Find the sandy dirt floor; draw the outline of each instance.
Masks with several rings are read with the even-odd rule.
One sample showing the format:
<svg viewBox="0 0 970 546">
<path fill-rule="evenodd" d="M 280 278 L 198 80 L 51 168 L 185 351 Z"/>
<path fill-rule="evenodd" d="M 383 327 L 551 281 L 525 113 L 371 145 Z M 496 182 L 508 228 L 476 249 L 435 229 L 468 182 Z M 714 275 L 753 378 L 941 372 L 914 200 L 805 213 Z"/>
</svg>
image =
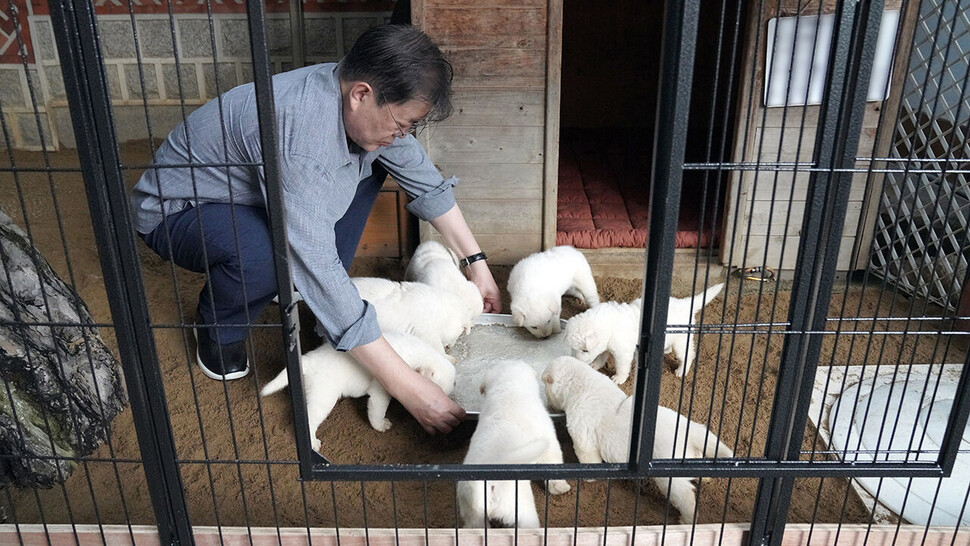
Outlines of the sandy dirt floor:
<svg viewBox="0 0 970 546">
<path fill-rule="evenodd" d="M 146 295 L 155 334 L 156 349 L 190 517 L 195 525 L 387 527 L 449 527 L 457 524 L 453 482 L 305 482 L 298 480 L 291 405 L 286 391 L 260 399 L 257 390 L 283 368 L 279 327 L 255 328 L 252 337 L 254 375 L 227 385 L 207 379 L 193 366 L 194 346 L 189 329 L 202 278 L 162 261 L 138 241 Z M 662 403 L 709 425 L 740 457 L 759 456 L 763 451 L 784 336 L 778 333 L 700 336 L 697 362 L 684 381 L 665 371 L 661 380 Z M 110 441 L 90 456 L 63 486 L 42 490 L 8 488 L 0 493 L 0 503 L 8 523 L 153 523 L 154 519 L 130 407 L 115 419 Z M 41 252 L 86 301 L 108 345 L 115 344 L 107 295 L 80 175 L 75 172 L 0 174 L 0 207 L 30 233 Z M 367 425 L 364 400 L 342 400 L 317 432 L 325 457 L 339 464 L 459 463 L 475 424 L 469 421 L 447 436 L 428 436 L 396 402 L 388 412 L 394 428 L 380 434 Z M 587 526 L 677 523 L 653 483 L 639 489 L 627 480 L 576 481 L 566 495 L 547 496 L 539 483 L 534 484 L 541 520 L 549 526 Z M 941 336 L 875 335 L 826 335 L 820 365 L 963 362 L 966 347 Z M 787 320 L 789 292 L 787 283 L 742 283 L 733 276 L 727 290 L 705 309 L 705 323 L 748 324 Z M 869 512 L 844 479 L 798 479 L 788 520 L 795 522 L 866 522 Z M 723 479 L 706 480 L 700 489 L 697 522 L 748 522 L 756 498 L 757 479 Z M 911 300 L 852 282 L 839 282 L 829 316 L 900 316 L 940 313 Z M 628 302 L 640 296 L 642 281 L 598 276 L 600 298 Z M 359 259 L 351 274 L 401 279 L 404 264 L 392 259 Z M 72 154 L 17 154 L 17 166 L 76 167 Z M 304 351 L 319 343 L 312 334 L 313 319 L 302 307 Z M 558 427 L 567 463 L 576 461 L 564 427 Z M 673 285 L 674 296 L 692 293 L 689 274 Z M 264 325 L 279 321 L 278 309 L 271 305 L 259 319 Z M 584 309 L 565 297 L 564 319 Z M 499 285 L 504 289 L 509 267 L 493 268 Z M 812 450 L 816 431 L 810 424 L 802 449 Z M 871 329 L 871 323 L 848 323 L 840 328 Z M 128 148 L 124 157 L 141 158 L 144 150 Z M 885 328 L 904 329 L 906 321 L 896 321 Z M 133 168 L 127 175 L 132 183 L 141 172 Z M 931 330 L 939 326 L 929 322 L 918 327 Z"/>
</svg>

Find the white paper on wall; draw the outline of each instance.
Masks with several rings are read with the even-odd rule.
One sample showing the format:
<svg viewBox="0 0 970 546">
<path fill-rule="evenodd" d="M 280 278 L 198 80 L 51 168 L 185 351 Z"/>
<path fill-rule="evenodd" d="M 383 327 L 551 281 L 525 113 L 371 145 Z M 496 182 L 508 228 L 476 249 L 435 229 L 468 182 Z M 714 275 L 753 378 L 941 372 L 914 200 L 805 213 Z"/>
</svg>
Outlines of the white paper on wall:
<svg viewBox="0 0 970 546">
<path fill-rule="evenodd" d="M 764 102 L 767 107 L 814 105 L 820 104 L 826 82 L 826 73 L 835 20 L 834 13 L 818 16 L 799 16 L 772 18 L 768 23 Z M 899 10 L 886 10 L 883 14 L 880 26 L 867 98 L 870 102 L 886 99 L 892 69 L 894 43 L 899 16 Z"/>
</svg>

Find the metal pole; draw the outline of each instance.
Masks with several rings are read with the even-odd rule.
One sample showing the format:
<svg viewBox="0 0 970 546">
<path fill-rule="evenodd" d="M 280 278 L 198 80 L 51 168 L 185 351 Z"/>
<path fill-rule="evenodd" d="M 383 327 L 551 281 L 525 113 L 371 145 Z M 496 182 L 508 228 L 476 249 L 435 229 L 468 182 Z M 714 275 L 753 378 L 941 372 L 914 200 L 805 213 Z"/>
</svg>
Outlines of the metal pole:
<svg viewBox="0 0 970 546">
<path fill-rule="evenodd" d="M 63 0 L 50 3 L 52 21 L 75 134 L 86 136 L 78 139 L 78 150 L 107 293 L 117 337 L 121 361 L 161 543 L 166 544 L 194 544 L 180 473 L 176 461 L 176 451 L 143 287 L 141 270 L 128 208 L 128 197 L 118 155 L 108 87 L 102 58 L 93 6 L 86 0 Z"/>
<path fill-rule="evenodd" d="M 646 469 L 652 461 L 656 418 L 660 386 L 659 378 L 663 368 L 665 336 L 681 190 L 687 133 L 700 0 L 670 0 L 665 3 L 662 46 L 662 59 L 657 108 L 655 145 L 650 183 L 650 207 L 640 333 L 635 390 L 639 411 L 634 412 L 630 462 L 638 469 Z"/>
<path fill-rule="evenodd" d="M 310 449 L 310 440 L 300 364 L 299 321 L 297 306 L 292 297 L 293 288 L 289 265 L 289 248 L 285 224 L 286 215 L 283 202 L 283 193 L 280 177 L 279 149 L 272 81 L 272 68 L 269 57 L 265 27 L 265 8 L 260 0 L 247 0 L 247 7 L 254 75 L 254 80 L 263 164 L 266 182 L 268 218 L 273 240 L 277 284 L 280 288 L 278 296 L 284 344 L 284 358 L 287 367 L 301 475 L 305 479 L 311 479 L 313 465 L 324 459 Z"/>
<path fill-rule="evenodd" d="M 810 177 L 789 312 L 790 335 L 786 336 L 780 364 L 765 457 L 772 462 L 798 460 L 822 341 L 820 334 L 809 335 L 802 332 L 824 332 L 852 179 L 852 172 L 835 172 L 841 168 L 853 169 L 859 141 L 871 68 L 883 7 L 882 0 L 838 3 L 831 56 L 829 60 L 826 93 L 820 111 L 815 150 L 817 169 Z M 794 477 L 762 479 L 759 486 L 749 544 L 781 545 L 794 484 Z"/>
<path fill-rule="evenodd" d="M 290 0 L 289 5 L 290 24 L 291 34 L 291 45 L 293 68 L 300 68 L 306 66 L 305 44 L 306 40 L 305 31 L 303 7 L 302 0 Z"/>
</svg>

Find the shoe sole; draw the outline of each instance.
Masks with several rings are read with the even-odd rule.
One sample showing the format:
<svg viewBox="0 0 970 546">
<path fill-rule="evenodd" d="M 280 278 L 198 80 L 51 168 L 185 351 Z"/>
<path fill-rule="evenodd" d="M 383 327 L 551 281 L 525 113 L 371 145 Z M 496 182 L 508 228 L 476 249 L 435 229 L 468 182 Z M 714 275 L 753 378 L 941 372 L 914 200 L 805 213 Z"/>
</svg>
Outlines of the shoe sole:
<svg viewBox="0 0 970 546">
<path fill-rule="evenodd" d="M 197 363 L 202 373 L 212 379 L 220 381 L 229 381 L 246 377 L 249 373 L 250 369 L 247 355 L 247 364 L 245 369 L 243 370 L 223 375 L 217 374 L 208 369 L 203 363 L 198 351 L 198 337 L 197 328 L 192 329 L 197 344 L 196 355 Z"/>
</svg>

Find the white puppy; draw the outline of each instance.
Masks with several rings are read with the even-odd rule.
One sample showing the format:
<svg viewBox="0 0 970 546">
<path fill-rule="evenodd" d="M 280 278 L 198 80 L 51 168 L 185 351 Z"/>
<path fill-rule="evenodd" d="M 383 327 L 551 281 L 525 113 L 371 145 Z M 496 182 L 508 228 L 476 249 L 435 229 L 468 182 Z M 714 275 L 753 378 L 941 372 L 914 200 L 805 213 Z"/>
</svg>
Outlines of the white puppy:
<svg viewBox="0 0 970 546">
<path fill-rule="evenodd" d="M 385 417 L 391 398 L 379 382 L 347 353 L 337 351 L 327 344 L 304 354 L 301 359 L 311 443 L 314 450 L 319 450 L 320 442 L 316 437 L 317 428 L 328 416 L 340 398 L 368 396 L 368 419 L 372 427 L 379 432 L 387 431 L 391 426 L 391 421 Z M 387 341 L 409 366 L 438 385 L 449 396 L 454 389 L 456 372 L 453 364 L 442 354 L 415 336 L 401 333 L 388 332 L 383 335 Z M 274 393 L 288 385 L 287 369 L 284 369 L 260 391 L 262 397 Z"/>
<path fill-rule="evenodd" d="M 535 337 L 544 338 L 560 331 L 561 297 L 565 294 L 576 297 L 590 307 L 599 304 L 597 288 L 588 262 L 581 252 L 570 246 L 558 246 L 542 252 L 533 254 L 519 261 L 511 270 L 507 287 L 511 297 L 511 308 L 514 325 L 526 328 Z"/>
<path fill-rule="evenodd" d="M 622 390 L 606 377 L 575 358 L 566 356 L 554 359 L 542 374 L 549 408 L 563 410 L 566 415 L 566 423 L 578 461 L 584 463 L 624 463 L 629 459 L 633 401 L 633 397 L 625 395 Z M 653 456 L 659 458 L 733 458 L 733 452 L 702 424 L 692 421 L 668 408 L 658 407 Z M 691 478 L 681 477 L 670 478 L 658 477 L 653 479 L 672 505 L 680 512 L 682 523 L 691 523 L 694 519 L 696 500 L 696 490 Z"/>
<path fill-rule="evenodd" d="M 418 246 L 410 260 L 405 273 L 405 280 L 424 283 L 439 289 L 448 291 L 458 295 L 465 304 L 469 312 L 477 316 L 483 312 L 483 297 L 475 284 L 467 279 L 458 266 L 458 260 L 455 253 L 437 241 L 425 241 Z"/>
<path fill-rule="evenodd" d="M 487 371 L 481 387 L 483 396 L 481 410 L 476 428 L 471 438 L 464 464 L 563 464 L 562 454 L 553 423 L 540 397 L 540 387 L 536 370 L 524 361 L 499 361 Z M 540 524 L 529 480 L 517 481 L 463 481 L 457 483 L 457 499 L 464 527 L 486 527 L 491 519 L 506 525 L 535 528 Z M 571 486 L 564 480 L 549 480 L 549 493 L 558 494 L 567 492 Z"/>
<path fill-rule="evenodd" d="M 481 311 L 470 310 L 460 296 L 423 283 L 411 282 L 399 282 L 373 277 L 356 277 L 351 279 L 357 288 L 361 298 L 372 304 L 375 308 L 380 328 L 385 332 L 402 332 L 416 335 L 442 353 L 464 332 L 471 328 L 474 319 Z"/>
<path fill-rule="evenodd" d="M 571 350 L 574 357 L 592 366 L 597 370 L 604 366 L 609 355 L 613 355 L 615 372 L 611 379 L 617 384 L 623 384 L 629 377 L 639 339 L 642 299 L 638 299 L 630 303 L 606 301 L 570 318 L 566 323 L 564 330 L 564 342 Z"/>
<path fill-rule="evenodd" d="M 692 326 L 696 325 L 699 313 L 704 306 L 718 295 L 719 295 L 725 283 L 719 283 L 692 297 L 678 298 L 670 298 L 668 306 L 667 325 L 684 328 L 688 324 Z M 693 363 L 696 353 L 696 347 L 695 336 L 685 332 L 680 333 L 666 333 L 664 353 L 673 353 L 678 364 L 674 371 L 675 376 L 684 377 Z"/>
<path fill-rule="evenodd" d="M 615 371 L 613 378 L 615 383 L 622 384 L 628 379 L 633 363 L 640 334 L 639 329 L 643 299 L 638 299 L 628 304 L 617 302 L 604 302 L 570 318 L 565 325 L 564 341 L 576 358 L 599 369 L 605 365 L 609 356 L 613 355 Z M 702 307 L 721 292 L 725 283 L 719 283 L 692 297 L 669 299 L 667 319 L 667 324 L 682 329 L 696 325 L 698 316 Z M 678 364 L 674 371 L 675 375 L 682 377 L 686 374 L 696 357 L 696 344 L 694 336 L 686 332 L 674 332 L 665 334 L 664 353 L 672 353 Z"/>
</svg>

